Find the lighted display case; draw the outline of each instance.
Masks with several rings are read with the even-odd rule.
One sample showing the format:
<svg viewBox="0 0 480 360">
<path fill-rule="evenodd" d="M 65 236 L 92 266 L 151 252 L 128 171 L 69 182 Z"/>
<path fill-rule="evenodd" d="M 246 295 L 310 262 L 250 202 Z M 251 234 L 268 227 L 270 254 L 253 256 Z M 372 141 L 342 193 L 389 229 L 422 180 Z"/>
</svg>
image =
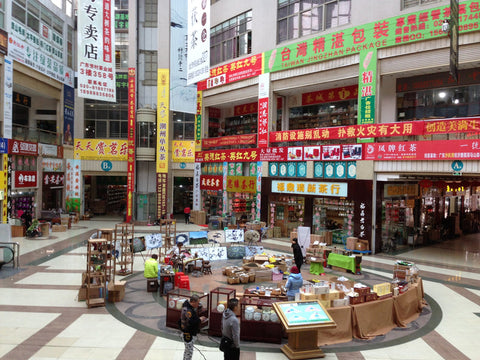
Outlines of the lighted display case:
<svg viewBox="0 0 480 360">
<path fill-rule="evenodd" d="M 189 300 L 192 295 L 198 294 L 201 306 L 198 316 L 202 317 L 202 316 L 208 319 L 208 310 L 210 306 L 209 299 L 209 294 L 180 288 L 172 290 L 167 293 L 167 307 L 166 326 L 178 329 L 178 320 L 180 319 L 182 306 L 185 300 Z M 202 323 L 203 328 L 207 323 Z"/>
<path fill-rule="evenodd" d="M 266 342 L 273 343 L 281 343 L 283 332 L 282 326 L 273 308 L 273 304 L 278 299 L 276 299 L 243 298 L 241 302 L 241 314 L 240 337 L 241 340 Z"/>
<path fill-rule="evenodd" d="M 236 297 L 236 290 L 229 288 L 217 287 L 210 292 L 210 302 L 209 321 L 209 325 L 208 334 L 212 336 L 222 336 L 221 324 L 223 312 L 228 306 L 229 300 Z"/>
</svg>

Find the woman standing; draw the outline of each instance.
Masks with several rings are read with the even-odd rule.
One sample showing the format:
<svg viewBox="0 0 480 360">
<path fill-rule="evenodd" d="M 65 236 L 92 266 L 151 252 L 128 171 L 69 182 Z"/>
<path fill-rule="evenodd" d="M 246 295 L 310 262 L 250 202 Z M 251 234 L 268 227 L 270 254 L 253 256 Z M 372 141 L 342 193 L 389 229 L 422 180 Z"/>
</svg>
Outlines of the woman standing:
<svg viewBox="0 0 480 360">
<path fill-rule="evenodd" d="M 240 349 L 239 345 L 240 337 L 240 326 L 239 321 L 235 313 L 239 305 L 238 299 L 234 298 L 229 300 L 228 304 L 228 308 L 224 312 L 222 318 L 222 337 L 225 337 L 229 339 L 231 343 L 230 347 L 224 351 L 224 360 L 239 360 L 240 356 Z"/>
<path fill-rule="evenodd" d="M 292 247 L 293 251 L 294 261 L 299 271 L 300 271 L 304 260 L 302 251 L 298 243 L 298 239 L 297 238 L 293 238 L 292 241 Z"/>
<path fill-rule="evenodd" d="M 287 280 L 285 287 L 287 291 L 287 293 L 288 301 L 292 301 L 295 300 L 295 294 L 300 292 L 299 291 L 303 284 L 303 279 L 301 274 L 297 266 L 292 266 L 290 270 L 290 274 Z"/>
</svg>

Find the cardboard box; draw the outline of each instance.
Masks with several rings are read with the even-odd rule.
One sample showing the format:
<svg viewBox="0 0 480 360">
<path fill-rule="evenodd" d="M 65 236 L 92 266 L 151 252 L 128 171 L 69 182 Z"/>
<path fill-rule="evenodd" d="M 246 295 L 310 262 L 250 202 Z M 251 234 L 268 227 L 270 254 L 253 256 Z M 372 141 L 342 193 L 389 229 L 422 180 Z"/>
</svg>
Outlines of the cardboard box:
<svg viewBox="0 0 480 360">
<path fill-rule="evenodd" d="M 262 281 L 271 281 L 272 279 L 272 272 L 269 268 L 268 270 L 257 270 L 255 273 L 255 278 L 257 282 Z"/>
<path fill-rule="evenodd" d="M 348 306 L 350 305 L 350 301 L 349 297 L 347 297 L 340 299 L 336 299 L 331 301 L 332 307 L 341 307 Z"/>
<path fill-rule="evenodd" d="M 363 303 L 365 302 L 365 297 L 364 295 L 360 295 L 357 297 L 349 297 L 350 303 L 350 305 L 353 305 Z"/>
<path fill-rule="evenodd" d="M 356 246 L 358 239 L 357 237 L 347 237 L 346 242 L 346 249 L 348 249 L 352 250 L 356 249 Z"/>
<path fill-rule="evenodd" d="M 323 305 L 324 309 L 325 307 L 326 309 L 331 307 L 331 301 L 329 300 L 319 300 L 319 302 Z"/>
<path fill-rule="evenodd" d="M 363 242 L 357 242 L 355 245 L 354 249 L 358 251 L 366 251 L 367 249 L 367 245 Z"/>
<path fill-rule="evenodd" d="M 268 260 L 268 255 L 255 255 L 254 258 L 254 262 L 257 263 L 263 264 L 264 262 L 268 262 L 269 258 Z"/>
<path fill-rule="evenodd" d="M 67 231 L 67 226 L 65 225 L 52 225 L 52 232 L 63 232 Z"/>
<path fill-rule="evenodd" d="M 309 293 L 302 293 L 301 291 L 300 295 L 300 299 L 303 300 L 316 300 L 318 299 L 318 295 Z"/>
</svg>

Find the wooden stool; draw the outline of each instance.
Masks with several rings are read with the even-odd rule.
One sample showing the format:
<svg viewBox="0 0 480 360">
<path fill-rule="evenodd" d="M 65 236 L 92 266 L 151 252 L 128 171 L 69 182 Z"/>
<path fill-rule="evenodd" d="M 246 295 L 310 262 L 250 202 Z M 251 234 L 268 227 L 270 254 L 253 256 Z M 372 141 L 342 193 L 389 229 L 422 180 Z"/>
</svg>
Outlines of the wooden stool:
<svg viewBox="0 0 480 360">
<path fill-rule="evenodd" d="M 158 286 L 159 286 L 157 278 L 147 278 L 147 292 L 154 292 L 158 291 Z"/>
<path fill-rule="evenodd" d="M 203 264 L 203 274 L 212 274 L 210 261 L 204 261 Z"/>
</svg>

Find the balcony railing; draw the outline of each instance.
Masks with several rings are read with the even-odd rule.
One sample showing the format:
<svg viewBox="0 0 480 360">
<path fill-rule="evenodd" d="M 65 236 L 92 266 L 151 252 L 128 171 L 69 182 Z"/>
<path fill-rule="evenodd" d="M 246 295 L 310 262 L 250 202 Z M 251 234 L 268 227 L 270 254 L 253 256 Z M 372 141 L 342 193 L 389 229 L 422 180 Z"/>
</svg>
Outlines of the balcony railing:
<svg viewBox="0 0 480 360">
<path fill-rule="evenodd" d="M 25 126 L 17 125 L 13 125 L 12 131 L 13 139 L 40 143 L 56 145 L 62 145 L 63 135 L 60 133 L 34 128 L 30 128 Z"/>
</svg>

